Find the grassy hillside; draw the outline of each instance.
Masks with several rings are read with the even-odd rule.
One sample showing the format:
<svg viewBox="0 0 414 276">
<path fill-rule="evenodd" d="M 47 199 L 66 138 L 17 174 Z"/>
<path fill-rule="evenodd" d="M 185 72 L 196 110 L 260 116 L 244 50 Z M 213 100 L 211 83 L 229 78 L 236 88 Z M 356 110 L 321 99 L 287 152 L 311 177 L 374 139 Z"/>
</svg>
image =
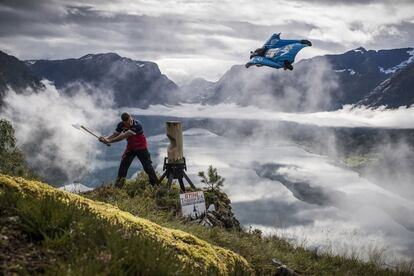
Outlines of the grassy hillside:
<svg viewBox="0 0 414 276">
<path fill-rule="evenodd" d="M 249 265 L 244 258 L 227 249 L 212 245 L 192 235 L 178 230 L 174 230 L 162 227 L 146 219 L 140 218 L 123 211 L 112 205 L 95 201 L 76 195 L 61 191 L 39 182 L 26 180 L 22 178 L 0 175 L 0 200 L 2 216 L 14 217 L 18 220 L 20 225 L 28 235 L 30 240 L 52 251 L 57 265 L 48 264 L 46 259 L 42 272 L 71 274 L 78 275 L 111 274 L 178 275 L 247 275 L 252 273 Z M 9 268 L 3 263 L 2 271 Z"/>
<path fill-rule="evenodd" d="M 307 250 L 303 248 L 293 246 L 285 240 L 275 236 L 269 237 L 262 236 L 260 231 L 254 230 L 239 231 L 236 227 L 225 229 L 219 227 L 209 228 L 188 221 L 179 216 L 178 187 L 169 190 L 162 188 L 154 189 L 148 184 L 145 175 L 139 175 L 137 179 L 128 181 L 123 189 L 119 189 L 109 186 L 99 188 L 83 195 L 89 198 L 109 203 L 138 216 L 147 218 L 165 227 L 183 230 L 211 243 L 231 250 L 243 256 L 251 265 L 257 275 L 275 275 L 277 269 L 271 260 L 276 258 L 298 273 L 306 275 L 412 275 L 414 266 L 410 264 L 402 264 L 392 269 L 382 267 L 381 256 L 373 253 L 371 260 L 367 263 L 360 261 L 357 255 L 348 257 L 338 256 Z M 205 199 L 221 197 L 212 195 L 210 189 Z"/>
<path fill-rule="evenodd" d="M 275 258 L 302 275 L 412 275 L 414 267 L 407 265 L 391 269 L 382 267 L 376 258 L 367 263 L 361 262 L 356 256 L 344 257 L 320 253 L 293 246 L 286 241 L 277 237 L 263 237 L 259 231 L 244 231 L 235 226 L 228 229 L 221 227 L 208 228 L 183 219 L 179 214 L 178 187 L 167 189 L 163 187 L 154 188 L 149 185 L 145 176 L 141 175 L 136 179 L 128 181 L 124 188 L 120 189 L 110 186 L 102 187 L 81 196 L 67 193 L 38 182 L 8 176 L 0 175 L 0 219 L 1 227 L 12 232 L 14 223 L 27 237 L 24 246 L 13 245 L 12 260 L 0 257 L 0 271 L 38 273 L 82 275 L 123 274 L 160 275 L 281 275 L 271 260 Z M 6 252 L 8 247 L 0 243 L 0 252 Z M 208 193 L 207 200 L 215 200 L 217 196 Z M 0 231 L 0 235 L 16 236 L 16 233 L 10 234 Z M 221 201 L 227 201 L 226 197 L 220 196 Z M 31 244 L 28 250 L 27 243 Z"/>
</svg>

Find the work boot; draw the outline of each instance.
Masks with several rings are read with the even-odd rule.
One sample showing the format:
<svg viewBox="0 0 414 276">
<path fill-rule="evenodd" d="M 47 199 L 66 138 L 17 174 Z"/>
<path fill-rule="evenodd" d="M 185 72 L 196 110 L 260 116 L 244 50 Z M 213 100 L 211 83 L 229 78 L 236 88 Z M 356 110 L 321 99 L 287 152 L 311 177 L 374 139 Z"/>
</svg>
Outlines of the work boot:
<svg viewBox="0 0 414 276">
<path fill-rule="evenodd" d="M 119 188 L 123 188 L 123 187 L 125 184 L 125 178 L 123 177 L 119 178 L 117 178 L 115 182 L 115 187 Z"/>
</svg>

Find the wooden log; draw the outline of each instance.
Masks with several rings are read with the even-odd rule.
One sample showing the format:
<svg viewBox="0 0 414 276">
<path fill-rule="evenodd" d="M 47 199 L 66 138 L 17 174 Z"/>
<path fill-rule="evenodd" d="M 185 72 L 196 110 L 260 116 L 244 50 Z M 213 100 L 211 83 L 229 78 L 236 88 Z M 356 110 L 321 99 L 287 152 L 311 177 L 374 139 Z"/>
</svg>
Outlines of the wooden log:
<svg viewBox="0 0 414 276">
<path fill-rule="evenodd" d="M 179 163 L 183 162 L 183 143 L 182 126 L 181 122 L 175 121 L 168 121 L 170 122 L 166 122 L 166 126 L 167 136 L 170 140 L 170 144 L 167 149 L 167 154 L 168 162 L 171 163 Z"/>
</svg>

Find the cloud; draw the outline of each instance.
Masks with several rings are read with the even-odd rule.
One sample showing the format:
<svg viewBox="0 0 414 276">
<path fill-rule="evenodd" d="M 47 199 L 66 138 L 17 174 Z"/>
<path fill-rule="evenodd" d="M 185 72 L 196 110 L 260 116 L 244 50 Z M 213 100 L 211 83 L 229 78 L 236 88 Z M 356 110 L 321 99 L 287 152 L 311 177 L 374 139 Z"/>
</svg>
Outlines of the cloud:
<svg viewBox="0 0 414 276">
<path fill-rule="evenodd" d="M 390 110 L 360 108 L 356 109 L 348 108 L 332 112 L 302 113 L 285 113 L 251 107 L 242 107 L 231 104 L 222 104 L 217 106 L 186 105 L 172 107 L 152 106 L 147 109 L 125 109 L 144 121 L 145 134 L 160 134 L 148 138 L 154 160 L 160 171 L 168 142 L 163 130 L 165 118 L 187 118 L 184 123 L 185 152 L 189 175 L 196 184 L 196 173 L 213 164 L 226 179 L 224 188 L 231 198 L 236 215 L 246 224 L 250 224 L 272 233 L 276 233 L 300 244 L 306 238 L 306 246 L 345 255 L 350 248 L 367 259 L 371 246 L 387 247 L 387 260 L 402 256 L 412 258 L 414 220 L 410 216 L 414 208 L 410 195 L 414 194 L 412 186 L 399 184 L 412 183 L 410 154 L 412 147 L 396 139 L 379 143 L 377 152 L 387 157 L 380 166 L 368 172 L 368 176 L 362 175 L 338 163 L 335 154 L 323 155 L 309 152 L 288 135 L 297 133 L 301 142 L 309 142 L 309 137 L 314 136 L 323 148 L 325 154 L 330 146 L 335 146 L 335 141 L 330 141 L 333 130 L 310 126 L 318 125 L 325 126 L 413 127 L 413 108 Z M 89 170 L 94 170 L 93 180 L 103 177 L 113 177 L 97 175 L 116 171 L 119 156 L 114 152 L 108 152 L 92 137 L 71 127 L 72 123 L 83 123 L 95 130 L 100 131 L 115 123 L 118 112 L 111 109 L 111 93 L 95 93 L 99 98 L 92 97 L 83 91 L 71 96 L 64 95 L 49 84 L 43 93 L 22 95 L 9 92 L 5 100 L 7 105 L 0 115 L 14 122 L 18 142 L 28 154 L 30 164 L 36 166 L 45 174 L 59 176 L 64 172 L 67 182 L 82 178 Z M 382 181 L 377 181 L 373 176 L 380 170 Z M 296 122 L 285 126 L 282 121 Z M 400 161 L 407 162 L 407 166 L 398 165 Z"/>
<path fill-rule="evenodd" d="M 250 106 L 242 107 L 231 104 L 222 104 L 217 106 L 187 105 L 175 107 L 152 106 L 148 109 L 129 109 L 140 118 L 153 116 L 161 121 L 160 116 L 176 119 L 180 117 L 184 127 L 185 154 L 190 176 L 194 180 L 196 173 L 212 163 L 226 180 L 224 188 L 229 195 L 236 215 L 244 225 L 264 230 L 266 234 L 276 234 L 297 244 L 323 252 L 350 256 L 368 260 L 379 250 L 384 251 L 382 257 L 385 263 L 392 265 L 395 260 L 413 260 L 414 222 L 411 215 L 414 209 L 412 198 L 414 190 L 411 184 L 414 177 L 411 169 L 413 164 L 411 139 L 412 135 L 414 108 L 405 108 L 390 110 L 346 107 L 339 111 L 310 113 L 282 113 Z M 353 154 L 362 155 L 353 145 L 364 147 L 365 152 L 369 152 L 376 163 L 365 171 L 357 171 L 341 163 L 344 155 Z M 164 157 L 167 138 L 163 135 L 150 138 L 151 143 L 160 143 L 158 157 Z M 388 130 L 380 128 L 409 128 L 409 130 Z M 340 144 L 347 144 L 348 148 L 345 152 Z M 205 129 L 193 129 L 196 125 Z"/>
<path fill-rule="evenodd" d="M 112 98 L 110 93 L 103 91 L 92 96 L 82 89 L 69 97 L 56 90 L 54 86 L 45 81 L 46 89 L 37 93 L 28 92 L 23 94 L 17 94 L 13 91 L 8 91 L 4 100 L 5 104 L 0 112 L 0 116 L 10 121 L 14 127 L 18 144 L 24 151 L 29 165 L 42 175 L 49 182 L 55 184 L 60 182 L 69 183 L 80 179 L 92 169 L 93 162 L 101 152 L 102 146 L 91 136 L 73 128 L 71 124 L 83 124 L 95 131 L 100 131 L 111 122 L 115 122 L 117 112 L 111 109 Z"/>
<path fill-rule="evenodd" d="M 180 72 L 174 74 L 178 80 L 200 76 L 212 79 L 220 75 L 225 64 L 244 64 L 249 52 L 262 44 L 272 32 L 282 32 L 282 37 L 291 38 L 310 38 L 314 43 L 313 48 L 298 58 L 304 58 L 327 53 L 338 53 L 361 46 L 370 47 L 375 49 L 412 46 L 413 40 L 412 16 L 413 3 L 409 1 L 395 3 L 391 1 L 334 1 L 305 1 L 277 2 L 268 0 L 253 3 L 245 0 L 219 2 L 215 0 L 209 1 L 124 1 L 60 1 L 56 0 L 36 1 L 1 1 L 0 6 L 0 48 L 23 59 L 37 59 L 41 58 L 56 59 L 82 56 L 89 53 L 114 52 L 139 60 L 147 60 L 163 62 L 163 70 L 167 72 Z M 193 58 L 195 63 L 200 58 L 217 65 L 206 68 L 204 72 L 194 66 L 187 66 Z M 175 64 L 165 62 L 170 59 L 183 59 Z"/>
<path fill-rule="evenodd" d="M 299 113 L 277 112 L 271 110 L 250 106 L 243 107 L 232 104 L 205 105 L 193 104 L 181 104 L 180 106 L 168 107 L 160 105 L 153 106 L 149 109 L 128 109 L 131 113 L 148 116 L 154 116 L 158 115 L 182 118 L 206 118 L 229 119 L 283 122 L 283 121 L 309 125 L 313 125 L 325 127 L 340 127 L 351 128 L 355 127 L 409 129 L 414 128 L 414 107 L 407 108 L 403 107 L 396 109 L 386 109 L 382 107 L 374 109 L 372 108 L 346 106 L 342 109 L 334 111 Z"/>
<path fill-rule="evenodd" d="M 344 255 L 357 252 L 357 257 L 367 260 L 375 247 L 385 250 L 384 256 L 388 265 L 397 259 L 412 258 L 414 253 L 412 249 L 414 233 L 414 222 L 411 214 L 414 209 L 414 205 L 410 197 L 401 194 L 414 192 L 413 187 L 396 185 L 391 181 L 387 187 L 340 164 L 334 156 L 322 155 L 307 151 L 293 140 L 285 136 L 283 127 L 255 122 L 247 122 L 243 120 L 228 121 L 217 118 L 211 121 L 224 128 L 233 130 L 222 134 L 215 134 L 205 129 L 187 129 L 184 133 L 185 145 L 184 149 L 190 176 L 194 180 L 197 171 L 204 170 L 210 163 L 217 167 L 219 174 L 226 178 L 224 189 L 229 195 L 236 215 L 244 225 L 262 229 L 268 234 L 276 234 L 300 245 L 316 249 L 320 252 L 328 252 Z M 396 150 L 393 158 L 402 157 L 401 153 L 408 149 L 397 141 L 392 147 L 389 142 L 378 143 L 378 147 L 388 146 Z M 159 157 L 164 156 L 167 137 L 160 135 L 150 139 L 161 144 Z M 407 167 L 394 167 L 395 175 L 403 173 L 407 175 Z M 326 131 L 323 131 L 317 143 L 326 144 Z M 393 168 L 383 164 L 377 169 L 386 171 Z M 298 126 L 302 133 L 307 133 L 307 128 Z M 246 136 L 245 130 L 251 130 L 251 134 Z M 309 142 L 303 135 L 300 140 Z M 184 126 L 190 125 L 188 121 L 184 121 Z M 206 126 L 207 124 L 200 121 L 200 125 Z M 219 132 L 214 126 L 211 130 Z M 333 129 L 327 131 L 334 135 Z M 239 116 L 247 110 L 240 111 Z M 322 130 L 315 128 L 316 133 Z M 413 179 L 412 172 L 409 179 Z"/>
</svg>

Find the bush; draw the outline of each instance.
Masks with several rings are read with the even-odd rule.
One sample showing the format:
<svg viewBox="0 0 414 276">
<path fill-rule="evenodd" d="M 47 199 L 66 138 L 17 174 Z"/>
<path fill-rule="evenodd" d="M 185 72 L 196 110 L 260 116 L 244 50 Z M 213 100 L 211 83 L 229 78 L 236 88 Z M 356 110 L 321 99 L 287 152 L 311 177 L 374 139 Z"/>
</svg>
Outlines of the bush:
<svg viewBox="0 0 414 276">
<path fill-rule="evenodd" d="M 34 174 L 28 167 L 23 154 L 16 144 L 16 140 L 14 134 L 15 133 L 14 129 L 10 123 L 4 119 L 0 119 L 0 173 L 16 176 L 22 176 L 28 178 L 37 178 Z"/>
<path fill-rule="evenodd" d="M 206 204 L 208 208 L 212 203 L 215 207 L 216 212 L 215 213 L 217 218 L 221 223 L 222 226 L 228 229 L 234 229 L 240 231 L 242 230 L 239 222 L 232 212 L 231 202 L 229 198 L 226 193 L 221 190 L 224 184 L 225 178 L 221 177 L 218 173 L 216 168 L 214 168 L 210 165 L 207 171 L 207 176 L 202 170 L 197 174 L 201 178 L 201 182 L 205 184 L 205 187 L 203 188 Z"/>
</svg>

